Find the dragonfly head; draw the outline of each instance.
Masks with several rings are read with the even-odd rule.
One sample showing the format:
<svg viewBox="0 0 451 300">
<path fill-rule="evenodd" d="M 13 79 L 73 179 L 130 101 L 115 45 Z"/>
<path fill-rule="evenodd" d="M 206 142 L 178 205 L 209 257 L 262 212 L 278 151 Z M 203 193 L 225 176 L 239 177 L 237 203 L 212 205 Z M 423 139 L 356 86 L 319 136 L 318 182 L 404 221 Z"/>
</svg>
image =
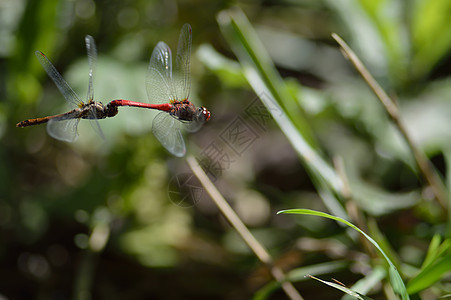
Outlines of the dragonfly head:
<svg viewBox="0 0 451 300">
<path fill-rule="evenodd" d="M 209 120 L 211 116 L 210 112 L 204 107 L 199 107 L 196 116 L 198 121 L 200 121 L 204 122 Z"/>
</svg>

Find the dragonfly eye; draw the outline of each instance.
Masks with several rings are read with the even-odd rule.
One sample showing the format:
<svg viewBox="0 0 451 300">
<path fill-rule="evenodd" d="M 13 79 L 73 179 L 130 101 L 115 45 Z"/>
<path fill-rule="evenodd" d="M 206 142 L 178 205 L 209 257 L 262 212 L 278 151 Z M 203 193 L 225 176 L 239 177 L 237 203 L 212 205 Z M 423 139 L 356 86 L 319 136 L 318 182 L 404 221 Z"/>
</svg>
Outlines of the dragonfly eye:
<svg viewBox="0 0 451 300">
<path fill-rule="evenodd" d="M 211 115 L 209 111 L 204 107 L 199 107 L 197 115 L 197 119 L 203 121 L 208 121 L 210 119 Z"/>
</svg>

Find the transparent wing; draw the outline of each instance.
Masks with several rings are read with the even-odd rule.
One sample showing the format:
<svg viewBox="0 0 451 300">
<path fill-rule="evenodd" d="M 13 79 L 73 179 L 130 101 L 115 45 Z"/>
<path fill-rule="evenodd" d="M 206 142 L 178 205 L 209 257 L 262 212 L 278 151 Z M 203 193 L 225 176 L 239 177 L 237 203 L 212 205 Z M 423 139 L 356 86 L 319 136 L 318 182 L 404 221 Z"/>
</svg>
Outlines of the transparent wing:
<svg viewBox="0 0 451 300">
<path fill-rule="evenodd" d="M 100 136 L 104 141 L 105 139 L 105 137 L 102 130 L 97 117 L 95 109 L 96 109 L 95 106 L 91 106 L 91 109 L 89 110 L 87 120 L 88 118 L 91 126 L 98 136 Z"/>
<path fill-rule="evenodd" d="M 160 112 L 154 119 L 152 125 L 152 131 L 155 136 L 160 142 L 169 152 L 178 157 L 182 157 L 185 155 L 186 151 L 184 140 L 181 131 L 181 122 L 177 120 L 165 112 Z"/>
<path fill-rule="evenodd" d="M 106 140 L 105 136 L 102 130 L 98 120 L 96 119 L 92 120 L 89 120 L 91 125 L 91 126 L 98 136 L 99 136 L 104 140 Z"/>
<path fill-rule="evenodd" d="M 163 42 L 159 42 L 153 51 L 150 60 L 146 81 L 146 88 L 149 101 L 151 103 L 159 104 L 164 103 L 168 103 L 172 100 L 174 100 L 176 96 L 172 80 L 172 55 L 169 46 Z"/>
<path fill-rule="evenodd" d="M 196 112 L 191 122 L 184 123 L 184 128 L 189 132 L 195 132 L 199 130 L 207 120 L 209 120 L 211 115 L 209 111 L 204 107 L 199 107 Z"/>
<path fill-rule="evenodd" d="M 89 66 L 89 82 L 88 89 L 87 102 L 92 102 L 94 98 L 94 91 L 93 86 L 94 74 L 95 66 L 97 58 L 97 52 L 95 42 L 93 37 L 89 35 L 86 35 L 85 40 L 87 51 L 88 60 Z"/>
<path fill-rule="evenodd" d="M 206 121 L 201 121 L 193 120 L 195 121 L 186 122 L 182 123 L 184 124 L 184 129 L 189 132 L 194 133 L 192 132 L 197 132 L 203 125 L 205 122 Z"/>
<path fill-rule="evenodd" d="M 89 35 L 86 35 L 85 38 L 88 60 L 89 70 L 89 82 L 88 87 L 87 102 L 94 102 L 94 87 L 93 83 L 95 78 L 95 67 L 97 59 L 97 51 L 95 41 L 93 37 Z M 105 139 L 105 137 L 96 116 L 95 112 L 92 111 L 89 113 L 90 117 L 90 124 L 93 129 L 96 133 L 98 135 L 103 139 Z"/>
<path fill-rule="evenodd" d="M 70 105 L 72 108 L 78 107 L 83 104 L 82 100 L 78 96 L 72 89 L 53 65 L 43 53 L 39 51 L 36 51 L 35 54 L 43 68 L 44 68 L 48 75 L 54 82 L 56 86 L 57 86 L 61 93 Z"/>
<path fill-rule="evenodd" d="M 177 99 L 181 101 L 189 99 L 190 87 L 190 56 L 192 41 L 192 30 L 190 24 L 184 24 L 181 31 L 179 39 L 177 51 L 176 62 L 173 76 Z"/>
<path fill-rule="evenodd" d="M 94 102 L 94 89 L 93 82 L 95 78 L 95 67 L 97 59 L 97 51 L 95 41 L 93 37 L 89 35 L 85 35 L 85 40 L 87 51 L 88 60 L 89 68 L 89 81 L 87 99 L 87 103 Z M 105 140 L 105 137 L 102 130 L 100 125 L 97 119 L 95 111 L 91 110 L 89 113 L 90 124 L 93 129 L 101 138 Z"/>
<path fill-rule="evenodd" d="M 77 129 L 79 121 L 79 118 L 54 118 L 49 121 L 47 125 L 47 131 L 50 136 L 58 140 L 69 142 L 75 141 L 78 136 Z"/>
</svg>

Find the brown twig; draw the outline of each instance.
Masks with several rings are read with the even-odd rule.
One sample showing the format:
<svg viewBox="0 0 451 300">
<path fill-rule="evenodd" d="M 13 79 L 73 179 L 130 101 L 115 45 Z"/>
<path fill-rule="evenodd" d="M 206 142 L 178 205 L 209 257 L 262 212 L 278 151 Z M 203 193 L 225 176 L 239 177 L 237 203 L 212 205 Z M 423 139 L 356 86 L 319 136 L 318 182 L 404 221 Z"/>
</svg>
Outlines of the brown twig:
<svg viewBox="0 0 451 300">
<path fill-rule="evenodd" d="M 195 176 L 196 176 L 220 211 L 235 229 L 245 242 L 251 249 L 260 261 L 269 269 L 273 277 L 280 283 L 283 290 L 290 299 L 296 299 L 301 300 L 303 298 L 289 281 L 286 281 L 286 277 L 283 271 L 278 267 L 273 264 L 272 258 L 267 251 L 252 234 L 214 185 L 199 165 L 197 161 L 194 157 L 190 156 L 187 159 L 188 164 Z"/>
<path fill-rule="evenodd" d="M 382 103 L 388 114 L 398 128 L 408 145 L 413 154 L 417 165 L 421 173 L 433 191 L 436 199 L 443 209 L 447 210 L 447 196 L 448 194 L 445 186 L 439 175 L 425 155 L 417 146 L 408 133 L 406 128 L 399 117 L 399 111 L 396 104 L 387 94 L 369 72 L 357 56 L 341 37 L 334 33 L 331 35 L 341 47 L 345 55 L 351 62 Z"/>
</svg>

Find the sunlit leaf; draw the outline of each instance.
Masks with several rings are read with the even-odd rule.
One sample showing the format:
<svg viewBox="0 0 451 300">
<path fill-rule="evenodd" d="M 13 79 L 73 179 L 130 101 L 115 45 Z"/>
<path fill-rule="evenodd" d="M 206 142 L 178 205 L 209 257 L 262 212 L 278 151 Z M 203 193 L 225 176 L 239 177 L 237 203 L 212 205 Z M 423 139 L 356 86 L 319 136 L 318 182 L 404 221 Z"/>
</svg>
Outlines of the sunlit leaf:
<svg viewBox="0 0 451 300">
<path fill-rule="evenodd" d="M 449 18 L 451 10 L 451 2 L 447 0 L 422 0 L 411 3 L 413 10 L 411 21 L 411 29 L 413 49 L 413 54 L 412 69 L 414 76 L 419 78 L 424 76 L 448 53 L 451 48 L 451 27 L 449 24 Z"/>
<path fill-rule="evenodd" d="M 334 193 L 341 194 L 343 185 L 342 181 L 331 166 L 322 157 L 312 137 L 311 129 L 302 114 L 299 107 L 278 73 L 252 27 L 243 12 L 238 9 L 223 11 L 218 15 L 218 22 L 224 35 L 240 62 L 249 83 L 267 108 L 302 160 L 306 169 L 311 173 L 312 180 L 316 183 L 318 191 L 327 207 L 338 215 L 345 217 L 346 214 Z"/>
<path fill-rule="evenodd" d="M 443 257 L 440 258 L 431 263 L 421 270 L 419 274 L 409 281 L 407 285 L 407 291 L 411 294 L 416 293 L 420 291 L 429 287 L 435 283 L 440 280 L 443 275 L 451 271 L 451 252 Z"/>
<path fill-rule="evenodd" d="M 310 275 L 308 276 L 313 279 L 314 279 L 332 287 L 341 291 L 349 295 L 358 299 L 363 300 L 372 299 L 368 297 L 359 293 L 351 290 L 352 289 L 347 288 L 340 284 L 334 283 L 336 282 L 325 281 Z"/>
<path fill-rule="evenodd" d="M 298 268 L 291 270 L 287 275 L 287 279 L 291 282 L 296 282 L 305 281 L 309 278 L 306 277 L 307 274 L 316 274 L 314 275 L 329 274 L 341 270 L 347 267 L 349 263 L 342 261 L 334 261 L 332 262 L 322 263 Z M 280 282 L 272 281 L 266 285 L 255 293 L 253 299 L 258 300 L 268 299 L 271 294 L 275 291 L 280 288 Z"/>
<path fill-rule="evenodd" d="M 389 271 L 390 281 L 393 289 L 397 294 L 401 295 L 402 299 L 410 299 L 402 279 L 395 266 L 394 265 L 376 241 L 375 241 L 363 231 L 351 223 L 341 218 L 321 212 L 316 211 L 307 209 L 291 209 L 289 210 L 278 211 L 278 214 L 284 213 L 289 214 L 296 214 L 318 216 L 328 218 L 342 223 L 354 229 L 363 235 L 369 241 L 376 247 L 383 256 L 389 265 Z"/>
</svg>

